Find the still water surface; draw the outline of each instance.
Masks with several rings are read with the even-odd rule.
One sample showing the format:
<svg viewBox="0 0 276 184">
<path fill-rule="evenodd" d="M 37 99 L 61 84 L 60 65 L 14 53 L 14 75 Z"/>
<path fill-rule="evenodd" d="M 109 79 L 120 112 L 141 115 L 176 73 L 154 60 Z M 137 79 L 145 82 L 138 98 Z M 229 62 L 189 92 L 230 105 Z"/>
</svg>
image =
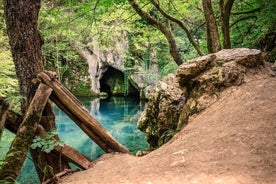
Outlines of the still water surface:
<svg viewBox="0 0 276 184">
<path fill-rule="evenodd" d="M 129 149 L 133 154 L 138 150 L 146 149 L 148 145 L 145 140 L 145 136 L 142 132 L 137 129 L 137 122 L 139 117 L 145 106 L 145 102 L 141 101 L 136 98 L 117 97 L 113 97 L 108 99 L 98 99 L 82 98 L 80 99 L 83 104 L 86 108 L 92 115 L 96 119 L 102 124 L 113 137 L 123 145 Z M 60 138 L 63 142 L 80 151 L 88 157 L 92 159 L 96 159 L 104 153 L 87 135 L 83 133 L 81 129 L 64 113 L 59 109 L 55 107 L 57 129 L 59 133 Z M 34 174 L 30 175 L 30 173 L 35 173 L 31 162 L 30 162 L 28 158 L 19 178 L 18 179 L 19 183 L 34 184 L 39 183 L 38 179 Z"/>
</svg>

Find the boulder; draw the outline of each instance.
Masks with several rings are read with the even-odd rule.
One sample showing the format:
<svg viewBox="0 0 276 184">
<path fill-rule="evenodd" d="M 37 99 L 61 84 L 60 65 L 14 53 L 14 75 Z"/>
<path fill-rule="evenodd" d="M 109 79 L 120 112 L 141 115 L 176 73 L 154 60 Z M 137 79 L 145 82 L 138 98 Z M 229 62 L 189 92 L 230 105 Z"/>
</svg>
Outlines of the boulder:
<svg viewBox="0 0 276 184">
<path fill-rule="evenodd" d="M 152 147 L 157 147 L 166 141 L 160 142 L 160 140 L 167 140 L 171 137 L 171 133 L 167 139 L 163 137 L 167 135 L 167 131 L 176 132 L 183 128 L 189 121 L 189 118 L 205 109 L 212 104 L 217 101 L 222 91 L 227 87 L 241 85 L 245 80 L 246 75 L 253 75 L 265 69 L 264 64 L 264 60 L 262 56 L 261 51 L 253 49 L 240 48 L 236 49 L 230 49 L 222 50 L 216 53 L 197 58 L 180 65 L 175 75 L 171 74 L 160 81 L 154 90 L 150 95 L 148 105 L 141 117 L 138 123 L 138 127 L 146 133 L 147 140 Z"/>
<path fill-rule="evenodd" d="M 185 101 L 185 95 L 183 91 L 180 87 L 175 75 L 174 74 L 170 74 L 163 79 L 163 80 L 159 82 L 153 90 L 149 97 L 149 101 L 148 102 L 147 107 L 143 112 L 138 122 L 138 128 L 146 133 L 146 138 L 149 143 L 152 147 L 158 147 L 158 142 L 160 138 L 164 134 L 169 134 L 171 131 L 176 129 L 178 118 L 183 108 Z"/>
</svg>

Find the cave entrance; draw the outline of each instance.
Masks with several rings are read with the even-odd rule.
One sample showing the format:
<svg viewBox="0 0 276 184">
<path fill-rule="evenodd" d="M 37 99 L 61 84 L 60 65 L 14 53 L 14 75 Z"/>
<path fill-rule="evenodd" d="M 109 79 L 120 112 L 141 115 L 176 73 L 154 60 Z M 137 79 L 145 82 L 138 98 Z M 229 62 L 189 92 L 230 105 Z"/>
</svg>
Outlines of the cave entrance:
<svg viewBox="0 0 276 184">
<path fill-rule="evenodd" d="M 110 96 L 124 96 L 125 92 L 125 88 L 126 86 L 124 82 L 124 73 L 110 66 L 109 66 L 107 70 L 104 74 L 102 78 L 100 80 L 100 91 L 103 92 L 107 93 Z M 128 80 L 128 96 L 139 96 L 139 92 Z"/>
</svg>

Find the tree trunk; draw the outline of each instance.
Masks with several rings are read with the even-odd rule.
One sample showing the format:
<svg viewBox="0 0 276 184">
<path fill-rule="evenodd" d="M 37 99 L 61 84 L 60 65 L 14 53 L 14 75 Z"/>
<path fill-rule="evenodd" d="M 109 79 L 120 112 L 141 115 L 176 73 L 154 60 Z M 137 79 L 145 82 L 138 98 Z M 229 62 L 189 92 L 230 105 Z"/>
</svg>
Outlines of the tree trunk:
<svg viewBox="0 0 276 184">
<path fill-rule="evenodd" d="M 181 65 L 184 61 L 178 51 L 179 50 L 176 44 L 176 42 L 173 33 L 165 26 L 160 22 L 155 19 L 146 12 L 142 10 L 142 9 L 137 3 L 135 0 L 128 0 L 128 1 L 132 7 L 142 18 L 148 22 L 153 25 L 163 33 L 167 40 L 169 45 L 170 53 L 172 57 L 177 64 L 177 65 Z"/>
<path fill-rule="evenodd" d="M 218 28 L 215 17 L 212 7 L 211 0 L 202 0 L 202 2 L 204 13 L 206 24 L 206 32 L 207 48 L 209 53 L 212 53 L 217 52 L 222 49 L 221 48 L 219 37 Z"/>
<path fill-rule="evenodd" d="M 151 2 L 162 15 L 169 20 L 175 23 L 184 30 L 190 42 L 193 46 L 199 55 L 201 56 L 205 55 L 201 50 L 199 46 L 193 38 L 192 35 L 187 26 L 185 26 L 185 24 L 181 21 L 180 20 L 173 17 L 167 13 L 160 7 L 159 3 L 156 2 L 156 0 L 150 0 Z"/>
<path fill-rule="evenodd" d="M 221 15 L 220 19 L 221 27 L 223 38 L 223 48 L 225 49 L 229 49 L 231 48 L 230 31 L 230 17 L 231 11 L 234 1 L 235 0 L 220 0 L 220 9 Z"/>
<path fill-rule="evenodd" d="M 21 108 L 23 115 L 27 106 L 30 102 L 35 92 L 37 85 L 31 82 L 35 79 L 37 74 L 43 70 L 40 64 L 41 60 L 41 47 L 43 43 L 41 39 L 40 35 L 37 29 L 38 25 L 38 15 L 40 7 L 40 0 L 5 0 L 5 15 L 8 35 L 9 37 L 9 41 L 18 79 L 19 81 L 20 93 L 23 97 L 22 105 Z"/>
<path fill-rule="evenodd" d="M 38 31 L 38 16 L 41 4 L 41 0 L 5 0 L 4 6 L 7 31 L 9 37 L 9 41 L 18 79 L 19 81 L 20 93 L 23 98 L 21 105 L 21 111 L 23 115 L 33 97 L 38 84 L 33 83 L 33 79 L 35 79 L 37 74 L 42 71 L 41 62 L 41 47 L 43 43 L 42 39 Z M 68 167 L 68 162 L 63 161 L 59 162 L 56 155 L 48 154 L 46 157 L 44 153 L 31 150 L 33 159 L 34 162 L 41 180 L 44 176 L 41 168 L 43 168 L 45 163 L 51 164 L 54 171 L 59 171 L 63 169 Z M 47 103 L 44 111 L 42 121 L 40 122 L 44 127 L 46 131 L 54 127 L 54 114 L 52 110 L 51 105 Z M 51 117 L 50 124 L 46 121 Z M 50 162 L 45 159 L 51 160 Z"/>
<path fill-rule="evenodd" d="M 38 89 L 26 113 L 22 123 L 19 128 L 17 132 L 16 136 L 7 154 L 0 171 L 0 180 L 9 183 L 15 183 L 16 179 L 20 172 L 24 162 L 29 148 L 35 134 L 42 115 L 42 112 L 52 91 L 53 90 L 44 84 L 40 84 Z"/>
</svg>

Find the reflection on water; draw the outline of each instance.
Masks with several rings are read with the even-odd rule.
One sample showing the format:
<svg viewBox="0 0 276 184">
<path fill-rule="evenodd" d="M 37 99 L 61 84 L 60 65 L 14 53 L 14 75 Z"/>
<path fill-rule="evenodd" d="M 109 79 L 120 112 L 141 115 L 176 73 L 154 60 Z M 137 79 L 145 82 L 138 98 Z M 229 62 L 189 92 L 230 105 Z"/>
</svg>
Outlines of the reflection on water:
<svg viewBox="0 0 276 184">
<path fill-rule="evenodd" d="M 135 98 L 115 97 L 104 99 L 95 98 L 97 99 L 84 98 L 80 99 L 83 104 L 87 110 L 91 113 L 93 117 L 99 121 L 116 140 L 126 147 L 133 153 L 134 153 L 138 150 L 146 149 L 148 145 L 145 140 L 145 136 L 142 132 L 137 129 L 137 122 L 139 117 L 145 106 L 145 102 L 141 101 Z M 68 116 L 55 106 L 56 121 L 57 127 L 59 134 L 61 140 L 72 147 L 80 151 L 89 158 L 94 159 L 98 158 L 104 152 L 92 141 L 90 139 Z M 25 167 L 19 179 L 19 183 L 38 183 L 33 177 L 30 181 L 30 162 L 25 164 L 29 166 Z"/>
<path fill-rule="evenodd" d="M 126 147 L 132 152 L 134 152 L 140 149 L 144 149 L 148 146 L 145 140 L 143 133 L 137 129 L 137 121 L 140 115 L 144 108 L 145 103 L 134 98 L 115 97 L 107 99 L 98 99 L 100 98 L 92 99 L 86 98 L 80 99 L 85 107 L 92 115 L 96 119 L 101 123 L 114 138 Z M 55 108 L 57 127 L 61 139 L 67 144 L 77 149 L 82 151 L 85 155 L 93 159 L 98 158 L 103 152 L 95 143 L 91 141 L 89 137 L 85 134 L 82 131 L 67 115 L 57 108 Z"/>
</svg>

